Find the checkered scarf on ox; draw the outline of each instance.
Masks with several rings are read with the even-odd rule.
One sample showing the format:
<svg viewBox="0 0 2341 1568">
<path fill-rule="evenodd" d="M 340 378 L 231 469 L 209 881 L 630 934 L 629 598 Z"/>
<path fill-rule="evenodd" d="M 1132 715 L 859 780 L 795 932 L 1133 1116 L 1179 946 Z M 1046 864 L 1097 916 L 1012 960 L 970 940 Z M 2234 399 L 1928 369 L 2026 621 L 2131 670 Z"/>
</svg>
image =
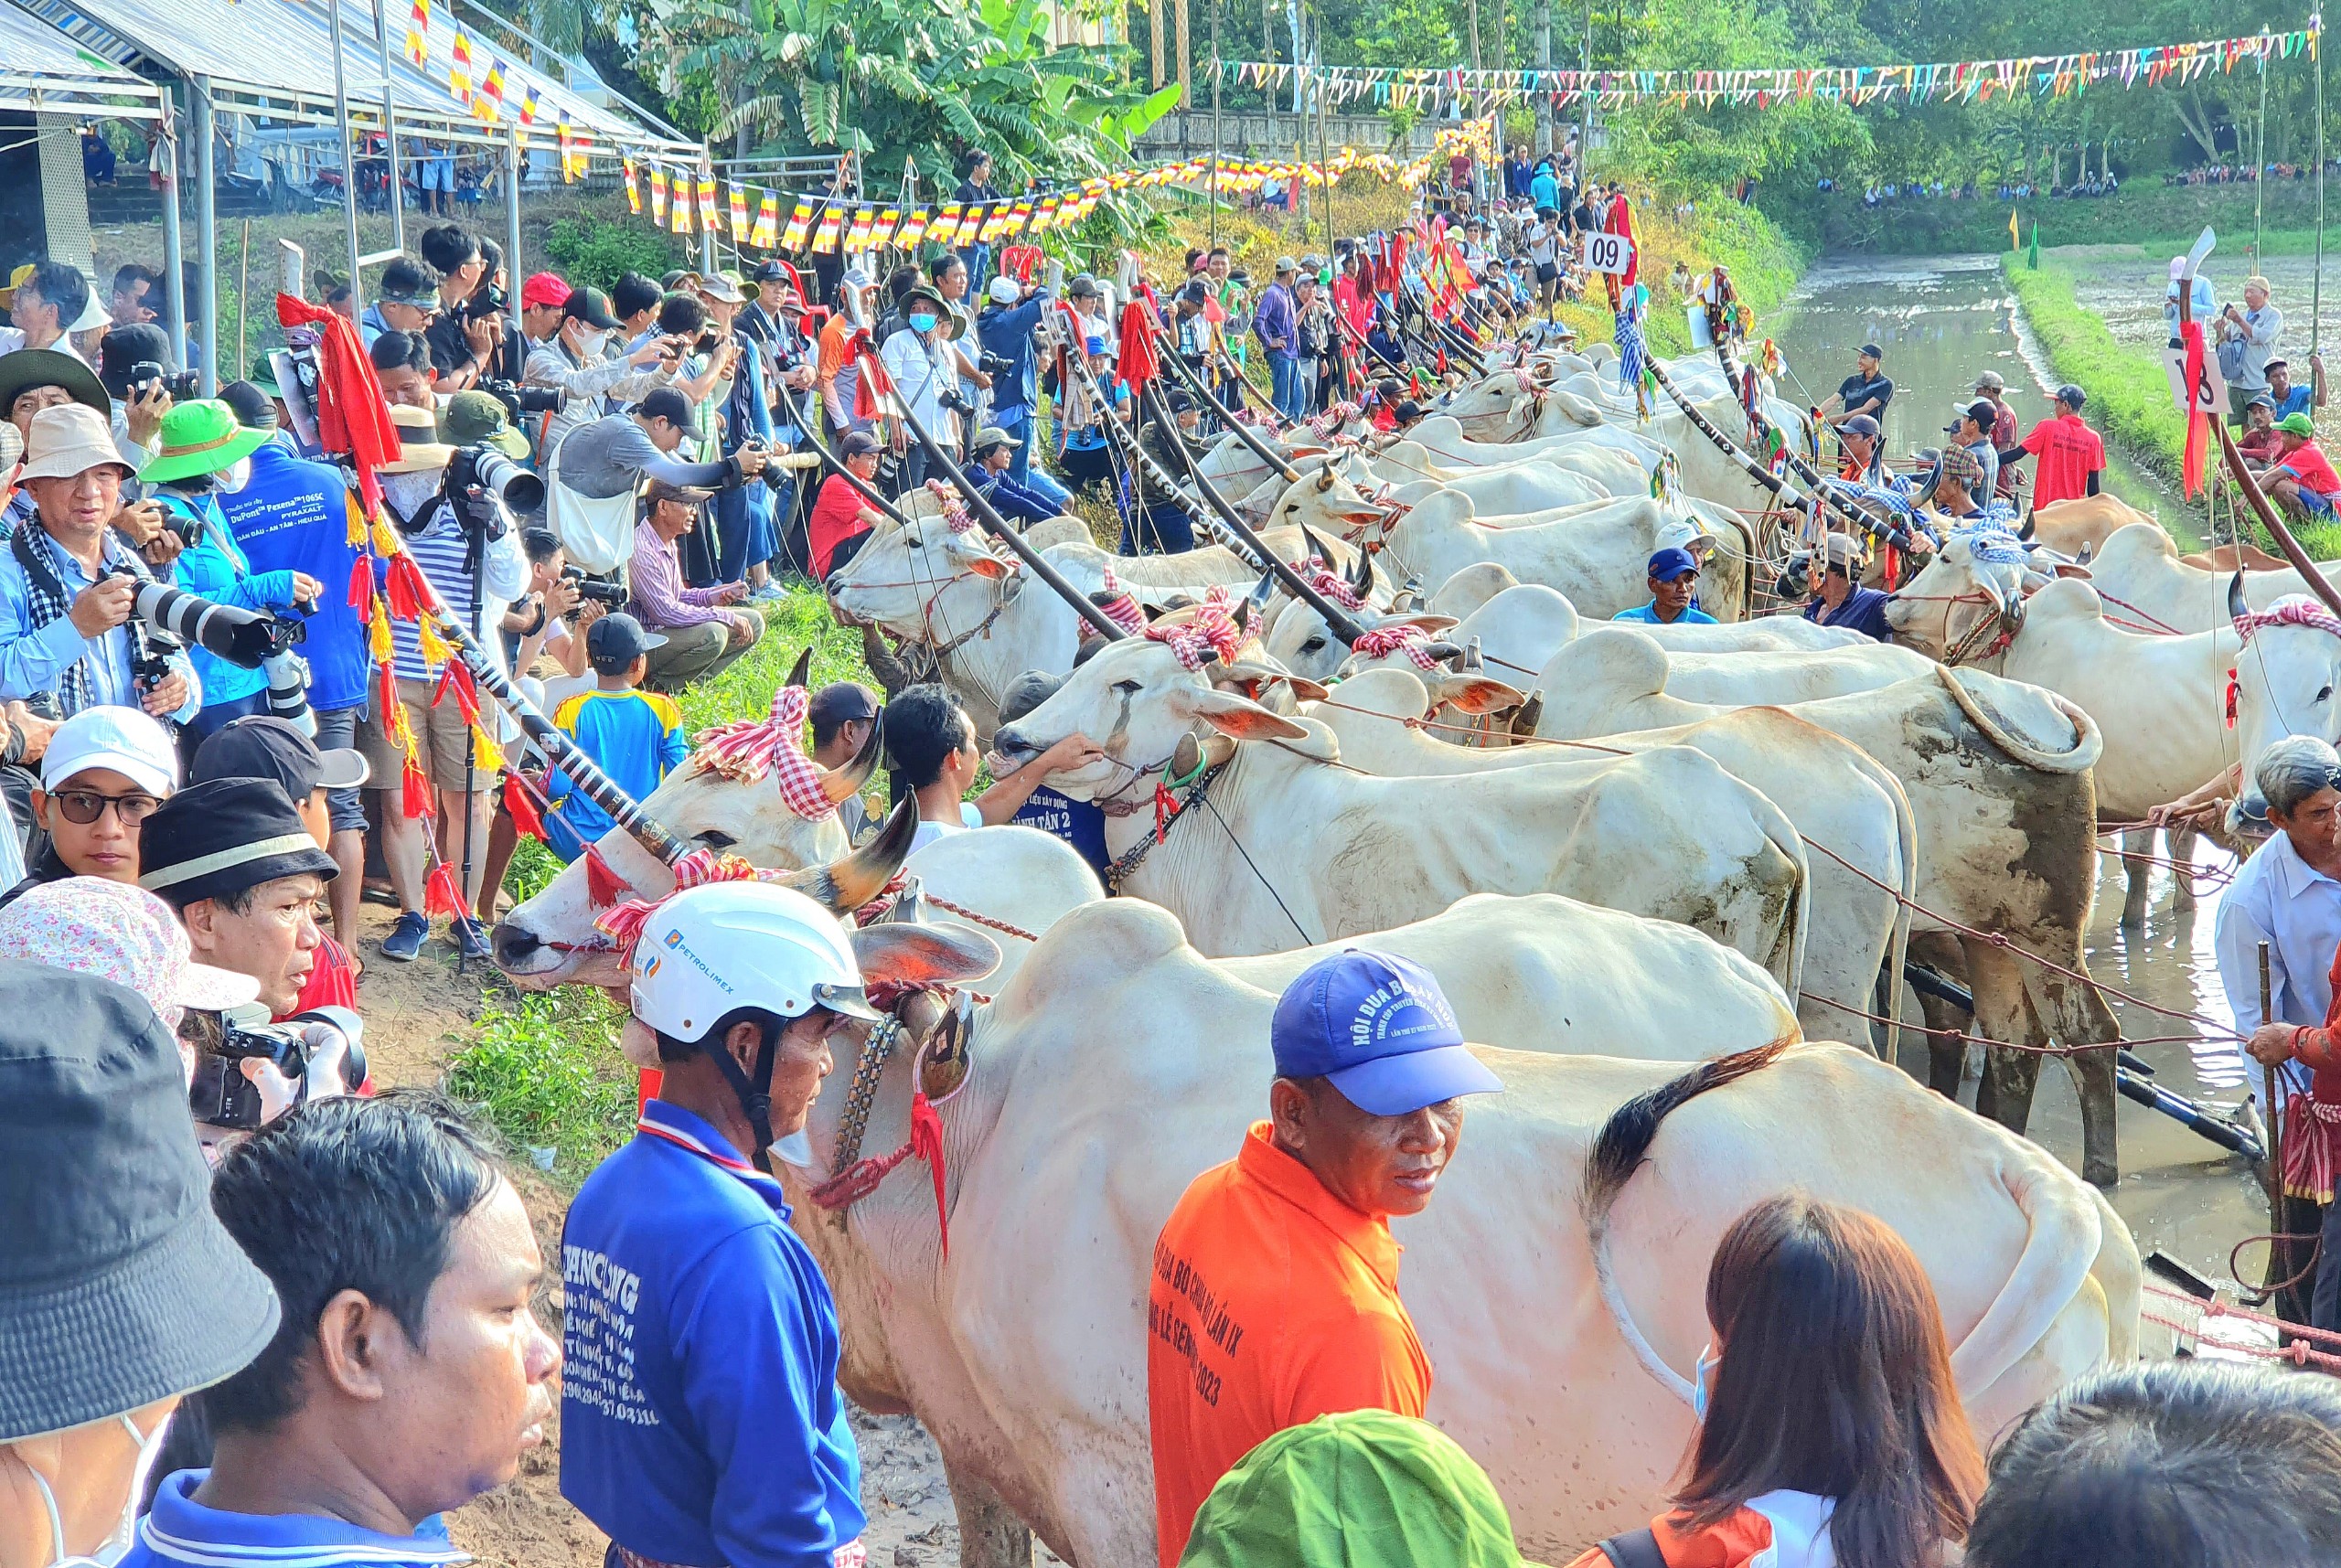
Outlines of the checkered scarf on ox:
<svg viewBox="0 0 2341 1568">
<path fill-rule="evenodd" d="M 1233 664 L 1245 634 L 1234 622 L 1227 591 L 1224 585 L 1213 587 L 1200 605 L 1191 613 L 1176 621 L 1157 621 L 1144 634 L 1146 639 L 1165 645 L 1187 672 L 1198 672 L 1215 658 L 1221 663 Z"/>
<path fill-rule="evenodd" d="M 2320 602 L 2304 593 L 2282 596 L 2263 611 L 2248 612 L 2233 616 L 2233 624 L 2243 645 L 2248 645 L 2258 631 L 2272 626 L 2297 626 L 2319 631 L 2341 638 L 2341 620 Z M 2233 667 L 2227 673 L 2225 701 L 2225 723 L 2229 730 L 2235 729 L 2238 720 L 2239 688 L 2237 671 Z"/>
<path fill-rule="evenodd" d="M 770 773 L 775 776 L 781 798 L 793 812 L 809 821 L 818 821 L 836 810 L 825 789 L 819 769 L 803 752 L 802 740 L 810 695 L 803 687 L 785 685 L 775 693 L 768 718 L 762 720 L 741 720 L 703 731 L 692 758 L 695 766 L 737 782 L 755 783 Z"/>
</svg>

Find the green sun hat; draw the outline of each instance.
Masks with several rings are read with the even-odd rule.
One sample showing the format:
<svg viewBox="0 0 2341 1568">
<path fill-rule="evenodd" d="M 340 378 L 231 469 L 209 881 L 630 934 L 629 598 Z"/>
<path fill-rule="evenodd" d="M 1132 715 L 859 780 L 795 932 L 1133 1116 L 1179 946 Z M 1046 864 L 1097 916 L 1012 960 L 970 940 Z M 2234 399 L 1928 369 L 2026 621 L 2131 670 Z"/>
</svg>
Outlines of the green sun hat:
<svg viewBox="0 0 2341 1568">
<path fill-rule="evenodd" d="M 272 399 L 282 400 L 283 394 L 276 378 L 274 358 L 272 354 L 263 353 L 253 359 L 247 380 Z"/>
<path fill-rule="evenodd" d="M 1377 1409 L 1327 1415 L 1265 1439 L 1218 1481 L 1197 1513 L 1181 1568 L 1525 1568 L 1503 1506 L 1487 1475 L 1454 1440 L 1425 1422 Z"/>
<path fill-rule="evenodd" d="M 438 417 L 438 439 L 446 445 L 460 447 L 486 443 L 517 461 L 526 461 L 529 455 L 527 439 L 510 425 L 505 406 L 491 394 L 473 389 L 457 392 Z"/>
<path fill-rule="evenodd" d="M 214 399 L 176 403 L 162 418 L 158 455 L 137 475 L 141 484 L 156 484 L 223 471 L 266 443 L 273 432 L 241 425 L 229 403 Z"/>
<path fill-rule="evenodd" d="M 2314 437 L 2315 432 L 2311 415 L 2304 411 L 2294 411 L 2278 421 L 2275 427 L 2279 431 L 2305 437 Z"/>
</svg>

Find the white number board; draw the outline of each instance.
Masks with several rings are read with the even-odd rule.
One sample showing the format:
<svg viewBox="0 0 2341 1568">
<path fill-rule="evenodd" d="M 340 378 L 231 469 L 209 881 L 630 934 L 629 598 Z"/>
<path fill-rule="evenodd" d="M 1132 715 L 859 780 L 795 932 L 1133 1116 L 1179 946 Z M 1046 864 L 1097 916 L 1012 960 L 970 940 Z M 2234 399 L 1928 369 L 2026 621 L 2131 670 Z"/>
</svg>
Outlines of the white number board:
<svg viewBox="0 0 2341 1568">
<path fill-rule="evenodd" d="M 1632 264 L 1635 251 L 1631 240 L 1622 235 L 1598 232 L 1586 235 L 1583 241 L 1583 261 L 1589 272 L 1610 275 L 1623 275 Z"/>
</svg>

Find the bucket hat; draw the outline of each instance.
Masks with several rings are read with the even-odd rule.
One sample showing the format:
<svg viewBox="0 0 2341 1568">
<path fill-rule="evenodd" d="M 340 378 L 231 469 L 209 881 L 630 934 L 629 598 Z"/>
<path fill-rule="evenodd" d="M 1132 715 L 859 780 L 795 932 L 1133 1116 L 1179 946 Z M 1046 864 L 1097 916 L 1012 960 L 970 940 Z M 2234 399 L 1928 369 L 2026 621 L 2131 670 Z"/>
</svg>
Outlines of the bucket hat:
<svg viewBox="0 0 2341 1568">
<path fill-rule="evenodd" d="M 176 403 L 162 417 L 157 456 L 138 473 L 142 484 L 156 484 L 223 471 L 266 442 L 272 432 L 242 425 L 229 404 L 215 398 Z"/>
<path fill-rule="evenodd" d="M 71 477 L 93 468 L 112 465 L 129 475 L 130 467 L 113 443 L 108 420 L 88 406 L 76 402 L 43 409 L 32 417 L 20 480 L 48 477 Z"/>
<path fill-rule="evenodd" d="M 400 475 L 435 471 L 448 466 L 454 449 L 437 441 L 438 420 L 433 411 L 401 405 L 390 409 L 392 422 L 400 429 L 401 454 L 395 461 L 380 465 L 378 472 L 386 475 Z"/>
<path fill-rule="evenodd" d="M 190 940 L 171 909 L 155 895 L 135 887 L 96 877 L 76 876 L 34 886 L 0 912 L 0 957 L 28 960 L 90 975 L 127 987 L 145 999 L 167 1029 L 176 1030 L 183 1010 L 219 1011 L 256 1000 L 261 982 L 251 976 L 192 960 Z"/>
<path fill-rule="evenodd" d="M 212 1213 L 208 1169 L 197 1142 L 177 1047 L 147 1002 L 125 986 L 25 959 L 0 959 L 0 987 L 10 1005 L 0 1012 L 0 1191 L 38 1194 L 39 1201 L 0 1204 L 0 1442 L 72 1428 L 209 1386 L 241 1370 L 269 1344 L 281 1320 L 277 1294 Z"/>
<path fill-rule="evenodd" d="M 112 401 L 94 369 L 75 356 L 52 349 L 22 349 L 0 356 L 0 418 L 5 418 L 19 395 L 29 389 L 45 386 L 59 386 L 75 401 L 111 418 Z"/>
<path fill-rule="evenodd" d="M 529 458 L 528 439 L 511 426 L 505 405 L 487 392 L 468 389 L 455 393 L 437 419 L 437 433 L 442 443 L 458 448 L 485 443 L 518 462 Z"/>
</svg>

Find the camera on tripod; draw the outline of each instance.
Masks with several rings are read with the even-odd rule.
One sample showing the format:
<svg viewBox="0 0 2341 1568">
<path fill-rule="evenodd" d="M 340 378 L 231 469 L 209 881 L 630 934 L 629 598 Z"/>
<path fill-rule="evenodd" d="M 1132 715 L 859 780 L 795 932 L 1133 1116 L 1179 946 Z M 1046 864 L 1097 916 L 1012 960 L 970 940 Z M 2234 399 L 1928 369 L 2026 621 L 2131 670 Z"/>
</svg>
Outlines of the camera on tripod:
<svg viewBox="0 0 2341 1568">
<path fill-rule="evenodd" d="M 599 603 L 612 608 L 622 606 L 629 597 L 627 589 L 621 584 L 587 577 L 580 569 L 572 565 L 564 567 L 561 577 L 573 584 L 581 599 Z"/>
<path fill-rule="evenodd" d="M 557 389 L 527 386 L 506 379 L 482 379 L 476 383 L 476 388 L 497 400 L 517 424 L 527 415 L 554 412 L 561 409 L 565 395 Z"/>
</svg>

